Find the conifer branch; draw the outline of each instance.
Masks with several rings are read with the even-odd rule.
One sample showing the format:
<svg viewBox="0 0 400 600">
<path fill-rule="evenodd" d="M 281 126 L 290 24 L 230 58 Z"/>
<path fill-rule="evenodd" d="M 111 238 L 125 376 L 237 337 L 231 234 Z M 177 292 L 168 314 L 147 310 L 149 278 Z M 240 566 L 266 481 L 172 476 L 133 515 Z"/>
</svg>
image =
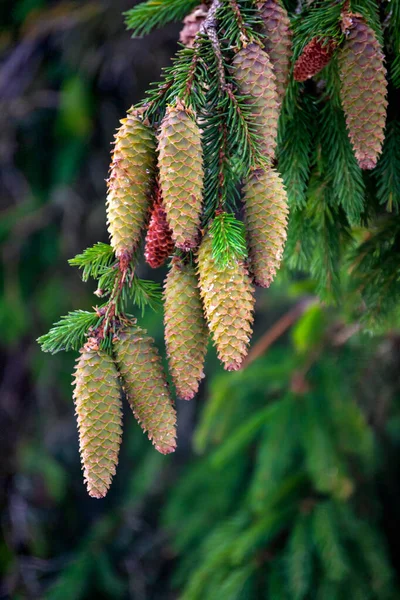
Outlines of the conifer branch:
<svg viewBox="0 0 400 600">
<path fill-rule="evenodd" d="M 238 259 L 244 260 L 247 256 L 244 226 L 242 222 L 237 220 L 234 215 L 224 212 L 220 212 L 214 219 L 211 225 L 210 232 L 212 239 L 212 249 L 213 257 L 220 268 L 226 268 Z"/>
<path fill-rule="evenodd" d="M 132 31 L 132 37 L 141 37 L 149 33 L 155 28 L 163 26 L 172 21 L 180 21 L 198 4 L 198 0 L 148 0 L 139 4 L 125 13 L 126 23 L 127 29 Z"/>
</svg>

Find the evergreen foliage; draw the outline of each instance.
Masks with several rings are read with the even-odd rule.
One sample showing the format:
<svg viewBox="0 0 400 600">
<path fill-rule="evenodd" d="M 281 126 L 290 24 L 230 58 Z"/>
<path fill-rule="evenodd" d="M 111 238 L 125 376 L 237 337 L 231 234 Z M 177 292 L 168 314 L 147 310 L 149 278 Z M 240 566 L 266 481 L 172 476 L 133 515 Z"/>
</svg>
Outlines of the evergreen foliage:
<svg viewBox="0 0 400 600">
<path fill-rule="evenodd" d="M 310 306 L 293 330 L 291 351 L 287 347 L 270 349 L 267 356 L 258 359 L 241 372 L 216 378 L 208 401 L 203 409 L 196 435 L 197 450 L 202 454 L 183 476 L 171 494 L 165 514 L 165 523 L 173 533 L 174 545 L 181 558 L 176 572 L 176 584 L 181 590 L 179 597 L 188 600 L 217 596 L 223 600 L 234 598 L 296 598 L 300 599 L 339 598 L 355 597 L 379 599 L 396 597 L 397 589 L 387 550 L 380 531 L 380 520 L 374 479 L 378 464 L 374 457 L 378 443 L 359 405 L 357 396 L 358 380 L 363 377 L 365 337 L 358 335 L 348 342 L 337 342 L 338 329 L 331 329 L 326 311 L 319 306 Z M 221 408 L 222 398 L 229 398 L 229 411 Z M 217 483 L 220 494 L 212 491 Z"/>
<path fill-rule="evenodd" d="M 76 311 L 65 317 L 39 340 L 45 350 L 78 349 L 88 338 L 113 359 L 119 334 L 135 323 L 131 305 L 143 313 L 145 306 L 157 308 L 161 295 L 157 283 L 140 279 L 137 274 L 142 242 L 154 204 L 162 202 L 175 246 L 173 260 L 199 267 L 196 275 L 208 327 L 213 334 L 219 357 L 227 370 L 237 370 L 244 364 L 252 333 L 255 284 L 268 288 L 279 269 L 286 239 L 286 268 L 311 274 L 314 290 L 325 302 L 338 303 L 343 299 L 353 305 L 353 316 L 372 330 L 396 322 L 399 270 L 397 258 L 398 226 L 384 211 L 397 212 L 400 193 L 399 176 L 397 82 L 398 35 L 396 27 L 399 16 L 397 3 L 385 14 L 374 0 L 357 0 L 269 3 L 267 14 L 256 0 L 212 0 L 191 47 L 181 47 L 158 85 L 154 86 L 140 104 L 131 108 L 116 135 L 108 187 L 108 222 L 112 245 L 96 244 L 69 262 L 82 270 L 82 280 L 97 279 L 96 295 L 105 301 L 91 313 Z M 346 461 L 335 453 L 334 435 L 321 437 L 314 394 L 303 401 L 307 409 L 302 417 L 309 433 L 301 443 L 306 471 L 317 491 L 342 500 L 351 487 Z M 136 37 L 174 20 L 180 20 L 196 6 L 183 0 L 147 0 L 126 13 L 127 25 Z M 283 61 L 269 59 L 268 44 L 265 14 L 279 20 L 287 35 Z M 272 478 L 282 476 L 288 466 L 277 462 Z M 384 57 L 393 76 L 388 96 Z M 245 443 L 253 429 L 244 427 L 237 439 Z M 305 67 L 305 75 L 297 77 L 295 64 Z M 296 534 L 300 539 L 308 525 L 304 521 Z M 306 64 L 315 51 L 320 52 L 319 60 Z M 296 581 L 297 559 L 293 558 L 293 573 Z M 288 227 L 286 196 L 291 213 Z M 291 55 L 291 70 L 287 81 L 288 62 Z"/>
</svg>

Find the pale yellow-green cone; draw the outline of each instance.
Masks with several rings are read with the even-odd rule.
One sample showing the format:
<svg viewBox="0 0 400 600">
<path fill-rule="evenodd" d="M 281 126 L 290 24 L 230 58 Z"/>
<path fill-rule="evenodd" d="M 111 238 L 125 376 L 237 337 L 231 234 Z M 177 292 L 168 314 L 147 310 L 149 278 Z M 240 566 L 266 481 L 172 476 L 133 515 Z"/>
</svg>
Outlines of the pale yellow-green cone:
<svg viewBox="0 0 400 600">
<path fill-rule="evenodd" d="M 341 98 L 350 139 L 359 165 L 363 169 L 371 169 L 375 167 L 382 149 L 386 119 L 387 99 L 387 83 L 383 52 L 374 32 L 360 16 L 352 16 L 350 20 L 351 24 L 346 41 L 339 55 L 339 69 L 341 81 Z"/>
<path fill-rule="evenodd" d="M 200 244 L 197 261 L 200 284 L 200 292 L 209 328 L 212 333 L 218 356 L 227 371 L 238 370 L 247 354 L 252 332 L 252 328 L 254 305 L 254 289 L 245 264 L 239 260 L 234 261 L 226 267 L 222 268 L 215 261 L 212 251 L 212 237 L 208 231 Z"/>
<path fill-rule="evenodd" d="M 188 400 L 192 399 L 198 391 L 200 381 L 204 376 L 203 367 L 207 350 L 208 332 L 204 318 L 197 277 L 194 268 L 190 265 L 185 265 L 178 260 L 174 260 L 166 279 L 164 294 L 164 311 L 165 339 L 169 362 L 169 369 L 173 379 L 177 394 L 181 399 Z"/>
<path fill-rule="evenodd" d="M 246 228 L 250 262 L 250 269 L 256 284 L 262 287 L 269 287 L 279 268 L 282 257 L 287 235 L 288 210 L 287 195 L 283 182 L 277 171 L 271 168 L 266 170 L 257 170 L 250 175 L 244 187 L 245 215 Z"/>
<path fill-rule="evenodd" d="M 161 124 L 158 141 L 160 181 L 165 211 L 175 244 L 179 249 L 188 250 L 195 247 L 198 243 L 202 201 L 204 175 L 201 140 L 201 133 L 193 114 L 179 101 L 175 106 L 169 106 Z"/>
<path fill-rule="evenodd" d="M 290 25 L 290 20 L 287 12 L 278 0 L 267 0 L 262 2 L 258 5 L 263 23 L 263 32 L 265 36 L 264 47 L 269 57 L 273 67 L 276 78 L 277 95 L 279 104 L 281 104 L 285 95 L 289 77 L 290 64 L 292 53 L 292 35 Z"/>
<path fill-rule="evenodd" d="M 152 129 L 142 121 L 137 111 L 131 109 L 128 113 L 126 118 L 121 121 L 121 126 L 115 135 L 115 143 L 108 183 L 107 210 L 108 229 L 111 237 L 111 244 L 118 257 L 130 257 L 138 245 L 150 210 L 150 204 L 154 183 L 154 176 L 156 164 L 156 141 Z"/>
<path fill-rule="evenodd" d="M 114 346 L 117 364 L 123 380 L 123 386 L 134 415 L 158 451 L 164 454 L 172 452 L 176 449 L 176 413 L 166 380 L 161 360 L 153 340 L 146 331 L 137 326 L 133 326 L 118 334 L 119 339 L 115 341 Z"/>
<path fill-rule="evenodd" d="M 122 431 L 122 407 L 120 395 L 120 386 L 116 367 L 111 357 L 102 351 L 91 349 L 89 342 L 81 351 L 75 373 L 75 380 L 74 397 L 79 434 L 80 451 L 85 481 L 89 495 L 96 498 L 101 498 L 106 495 L 116 471 Z"/>
<path fill-rule="evenodd" d="M 273 158 L 275 152 L 279 113 L 279 107 L 275 76 L 271 62 L 266 52 L 257 43 L 251 43 L 237 53 L 233 61 L 233 73 L 240 93 L 248 97 L 248 103 L 251 107 L 256 124 L 256 129 L 260 139 L 261 151 L 265 157 Z"/>
</svg>

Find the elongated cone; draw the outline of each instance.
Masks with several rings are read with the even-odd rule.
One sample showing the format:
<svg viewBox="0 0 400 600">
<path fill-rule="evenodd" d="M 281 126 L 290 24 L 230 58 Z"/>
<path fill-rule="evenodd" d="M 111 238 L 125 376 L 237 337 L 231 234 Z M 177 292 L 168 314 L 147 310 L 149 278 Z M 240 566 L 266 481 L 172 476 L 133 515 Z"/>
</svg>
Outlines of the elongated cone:
<svg viewBox="0 0 400 600">
<path fill-rule="evenodd" d="M 304 48 L 301 54 L 295 62 L 293 76 L 296 81 L 303 82 L 319 73 L 324 67 L 328 65 L 333 55 L 336 45 L 334 41 L 328 39 L 322 40 L 314 37 Z"/>
<path fill-rule="evenodd" d="M 155 143 L 155 137 L 150 127 L 143 123 L 137 111 L 131 109 L 126 118 L 121 121 L 121 126 L 115 137 L 115 145 L 108 183 L 107 210 L 108 229 L 111 237 L 111 244 L 118 257 L 126 256 L 130 257 L 138 244 L 150 209 L 150 197 L 154 181 L 154 172 L 156 160 Z"/>
<path fill-rule="evenodd" d="M 277 172 L 273 169 L 257 170 L 251 174 L 244 188 L 246 229 L 247 233 L 250 261 L 250 269 L 254 277 L 255 283 L 261 287 L 269 287 L 275 276 L 281 261 L 285 244 L 288 216 L 288 210 L 287 197 L 283 182 Z"/>
<path fill-rule="evenodd" d="M 350 139 L 358 162 L 362 169 L 371 169 L 375 167 L 383 146 L 387 104 L 386 95 L 387 91 L 386 70 L 384 64 L 384 56 L 379 43 L 373 31 L 361 17 L 355 16 L 351 18 L 352 24 L 345 44 L 339 56 L 339 64 L 341 83 L 341 97 Z"/>
<path fill-rule="evenodd" d="M 159 163 L 161 188 L 168 222 L 172 230 L 173 238 L 177 247 L 184 250 L 188 250 L 197 246 L 202 205 L 203 180 L 204 176 L 200 130 L 191 112 L 187 110 L 181 102 L 177 102 L 176 106 L 169 106 L 161 125 L 159 136 Z"/>
<path fill-rule="evenodd" d="M 184 18 L 183 23 L 184 25 L 180 33 L 180 42 L 186 46 L 190 48 L 194 47 L 196 37 L 200 30 L 202 25 L 207 17 L 208 9 L 207 4 L 200 4 L 188 15 Z"/>
<path fill-rule="evenodd" d="M 212 237 L 208 231 L 201 242 L 198 254 L 198 270 L 200 282 L 200 291 L 208 324 L 213 336 L 218 355 L 226 370 L 230 371 L 239 369 L 248 351 L 248 347 L 252 333 L 252 328 L 254 304 L 254 289 L 246 267 L 242 261 L 238 260 L 223 268 L 218 265 L 213 257 L 212 244 Z"/>
<path fill-rule="evenodd" d="M 204 376 L 203 367 L 207 350 L 208 332 L 204 318 L 196 273 L 193 267 L 176 260 L 172 265 L 166 280 L 164 295 L 164 310 L 165 338 L 170 370 L 178 396 L 186 401 L 192 399 L 198 391 L 200 381 Z"/>
<path fill-rule="evenodd" d="M 290 20 L 288 14 L 278 0 L 267 0 L 259 4 L 259 8 L 264 27 L 263 32 L 265 36 L 264 46 L 272 64 L 275 73 L 278 102 L 281 104 L 285 95 L 288 82 L 292 49 L 292 35 L 290 25 Z"/>
<path fill-rule="evenodd" d="M 101 498 L 105 496 L 110 486 L 112 478 L 115 474 L 121 440 L 122 428 L 122 410 L 119 381 L 116 367 L 111 357 L 103 352 L 91 347 L 89 341 L 83 348 L 76 367 L 74 397 L 79 433 L 80 451 L 86 485 L 90 496 L 97 498 Z"/>
<path fill-rule="evenodd" d="M 123 386 L 134 415 L 158 451 L 164 454 L 172 452 L 176 449 L 176 414 L 165 377 L 160 357 L 152 339 L 146 331 L 135 325 L 119 333 L 119 339 L 115 341 L 114 346 L 117 364 L 123 380 Z"/>
<path fill-rule="evenodd" d="M 174 243 L 172 237 L 172 232 L 168 224 L 165 211 L 162 202 L 161 191 L 157 185 L 156 199 L 152 209 L 150 221 L 146 237 L 145 254 L 146 262 L 153 268 L 157 268 L 163 265 L 167 259 L 174 252 Z"/>
<path fill-rule="evenodd" d="M 272 64 L 266 53 L 258 44 L 252 43 L 237 53 L 233 61 L 234 76 L 241 94 L 249 97 L 247 102 L 251 105 L 253 115 L 256 120 L 257 133 L 259 134 L 262 153 L 267 157 L 273 158 L 276 145 L 276 141 L 279 113 L 278 97 Z"/>
</svg>

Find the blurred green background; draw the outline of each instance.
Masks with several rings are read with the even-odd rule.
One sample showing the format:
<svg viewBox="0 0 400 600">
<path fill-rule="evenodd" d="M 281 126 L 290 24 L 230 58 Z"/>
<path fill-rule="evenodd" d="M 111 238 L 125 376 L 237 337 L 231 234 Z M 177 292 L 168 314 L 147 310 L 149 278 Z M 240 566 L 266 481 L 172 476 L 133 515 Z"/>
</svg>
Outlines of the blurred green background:
<svg viewBox="0 0 400 600">
<path fill-rule="evenodd" d="M 317 305 L 312 281 L 300 276 L 294 279 L 285 272 L 271 290 L 258 293 L 254 348 L 244 372 L 225 374 L 210 349 L 206 368 L 207 378 L 196 401 L 178 403 L 179 435 L 177 453 L 169 458 L 155 453 L 126 409 L 120 466 L 107 499 L 99 501 L 88 498 L 82 480 L 71 390 L 73 354 L 43 355 L 35 341 L 60 315 L 74 309 L 88 309 L 96 302 L 89 284 L 84 285 L 66 260 L 97 241 L 108 241 L 105 220 L 105 195 L 111 143 L 118 121 L 160 75 L 176 48 L 180 25 L 166 27 L 141 40 L 131 40 L 124 27 L 122 13 L 135 3 L 130 0 L 88 0 L 84 1 L 4 0 L 0 6 L 0 203 L 1 207 L 0 390 L 1 487 L 0 598 L 46 598 L 50 600 L 105 598 L 215 600 L 300 598 L 399 598 L 396 575 L 400 567 L 400 468 L 399 335 L 394 332 L 372 339 L 346 318 L 346 310 Z M 162 314 L 148 312 L 142 320 L 163 351 Z M 140 275 L 162 281 L 165 271 L 151 272 L 142 264 Z"/>
</svg>

